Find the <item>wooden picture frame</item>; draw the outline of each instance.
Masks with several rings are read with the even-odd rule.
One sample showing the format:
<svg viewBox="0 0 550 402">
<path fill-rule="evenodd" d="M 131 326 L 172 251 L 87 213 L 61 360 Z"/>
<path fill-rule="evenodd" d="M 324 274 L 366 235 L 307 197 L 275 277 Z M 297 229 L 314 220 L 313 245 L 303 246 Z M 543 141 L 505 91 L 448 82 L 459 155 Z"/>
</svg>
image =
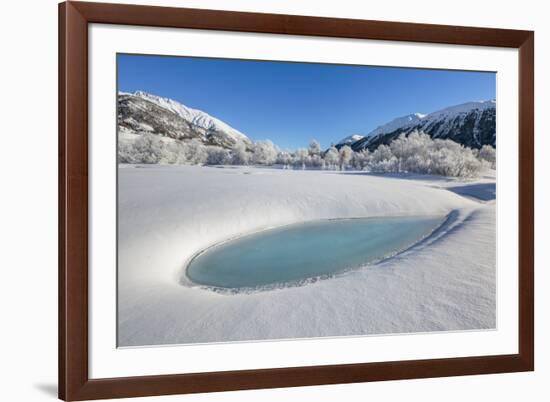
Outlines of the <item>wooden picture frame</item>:
<svg viewBox="0 0 550 402">
<path fill-rule="evenodd" d="M 64 400 L 79 400 L 128 397 L 345 383 L 525 371 L 534 370 L 534 104 L 534 32 L 528 31 L 343 19 L 130 5 L 73 2 L 59 4 L 59 397 Z M 519 48 L 519 265 L 519 354 L 506 355 L 283 368 L 101 379 L 90 379 L 88 371 L 88 212 L 88 25 L 92 23 L 198 29 L 397 41 Z"/>
</svg>

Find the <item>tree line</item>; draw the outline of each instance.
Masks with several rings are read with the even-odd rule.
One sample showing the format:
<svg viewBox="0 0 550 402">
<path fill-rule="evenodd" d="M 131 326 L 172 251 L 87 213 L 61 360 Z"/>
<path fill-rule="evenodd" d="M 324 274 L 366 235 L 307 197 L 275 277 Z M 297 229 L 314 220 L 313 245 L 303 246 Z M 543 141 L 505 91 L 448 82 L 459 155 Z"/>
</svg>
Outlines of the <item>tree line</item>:
<svg viewBox="0 0 550 402">
<path fill-rule="evenodd" d="M 300 148 L 292 152 L 281 150 L 269 140 L 258 141 L 247 147 L 243 142 L 238 142 L 230 149 L 214 146 L 207 146 L 197 139 L 183 142 L 148 133 L 141 134 L 135 141 L 119 141 L 118 153 L 119 163 L 149 164 L 239 165 L 276 166 L 285 169 L 359 170 L 383 173 L 411 173 L 430 174 L 459 177 L 477 177 L 483 169 L 496 167 L 496 149 L 488 144 L 479 149 L 472 149 L 448 139 L 433 139 L 423 132 L 414 132 L 408 135 L 402 134 L 388 145 L 381 145 L 374 151 L 363 150 L 356 153 L 348 144 L 337 149 L 334 145 L 323 152 L 318 141 L 312 140 L 307 148 Z"/>
</svg>

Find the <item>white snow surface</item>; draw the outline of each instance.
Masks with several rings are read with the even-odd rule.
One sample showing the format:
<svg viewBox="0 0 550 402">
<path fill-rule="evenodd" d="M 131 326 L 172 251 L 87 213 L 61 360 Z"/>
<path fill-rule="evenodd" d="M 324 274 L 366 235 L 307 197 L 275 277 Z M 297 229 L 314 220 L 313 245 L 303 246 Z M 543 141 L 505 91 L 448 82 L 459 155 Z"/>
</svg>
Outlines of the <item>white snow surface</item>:
<svg viewBox="0 0 550 402">
<path fill-rule="evenodd" d="M 143 91 L 137 91 L 130 95 L 136 96 L 149 101 L 176 114 L 195 125 L 208 130 L 213 130 L 222 131 L 233 137 L 236 140 L 243 140 L 250 142 L 249 138 L 244 134 L 230 126 L 224 122 L 200 110 L 188 107 L 174 100 L 150 94 Z"/>
<path fill-rule="evenodd" d="M 496 261 L 495 224 L 494 173 L 476 181 L 462 182 L 441 177 L 372 175 L 359 172 L 299 171 L 248 167 L 152 166 L 121 165 L 119 169 L 118 284 L 118 346 L 127 346 L 255 340 L 480 329 L 494 328 L 496 323 L 495 267 Z M 431 237 L 405 252 L 382 262 L 330 278 L 298 286 L 246 293 L 226 294 L 183 282 L 185 265 L 193 254 L 213 244 L 239 235 L 285 224 L 328 218 L 336 218 L 449 214 L 448 223 Z"/>
</svg>

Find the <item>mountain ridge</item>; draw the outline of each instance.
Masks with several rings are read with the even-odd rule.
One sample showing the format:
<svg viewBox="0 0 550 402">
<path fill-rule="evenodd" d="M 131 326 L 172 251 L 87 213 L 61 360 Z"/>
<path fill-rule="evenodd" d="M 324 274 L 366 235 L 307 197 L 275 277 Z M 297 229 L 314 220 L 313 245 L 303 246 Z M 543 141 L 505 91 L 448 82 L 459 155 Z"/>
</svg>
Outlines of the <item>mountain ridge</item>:
<svg viewBox="0 0 550 402">
<path fill-rule="evenodd" d="M 238 143 L 242 143 L 247 147 L 251 146 L 252 142 L 246 135 L 230 126 L 221 120 L 203 111 L 191 108 L 177 101 L 140 91 L 136 91 L 132 93 L 124 92 L 118 92 L 118 125 L 133 134 L 148 132 L 179 140 L 188 140 L 197 139 L 206 145 L 220 146 L 224 148 L 231 148 Z"/>
<path fill-rule="evenodd" d="M 129 140 L 142 133 L 151 133 L 178 140 L 186 141 L 196 139 L 208 146 L 217 146 L 230 149 L 240 144 L 250 151 L 254 143 L 246 135 L 219 119 L 203 111 L 191 108 L 177 101 L 141 91 L 131 93 L 119 91 L 118 96 L 118 124 L 121 129 L 119 135 Z M 496 103 L 493 99 L 487 101 L 469 102 L 444 108 L 428 114 L 414 113 L 396 118 L 374 129 L 366 135 L 353 134 L 342 139 L 334 146 L 339 149 L 347 145 L 357 152 L 367 149 L 372 151 L 382 144 L 388 144 L 403 133 L 407 135 L 414 131 L 422 131 L 434 138 L 449 139 L 471 148 L 479 148 L 487 144 L 496 146 Z"/>
<path fill-rule="evenodd" d="M 493 99 L 484 101 L 468 102 L 447 107 L 428 114 L 416 113 L 398 117 L 376 128 L 357 141 L 349 144 L 337 145 L 337 149 L 344 145 L 348 145 L 355 151 L 361 151 L 367 149 L 372 151 L 382 144 L 386 145 L 403 133 L 407 135 L 414 131 L 422 131 L 434 138 L 449 139 L 471 148 L 480 148 L 484 145 L 496 146 L 496 103 Z"/>
</svg>

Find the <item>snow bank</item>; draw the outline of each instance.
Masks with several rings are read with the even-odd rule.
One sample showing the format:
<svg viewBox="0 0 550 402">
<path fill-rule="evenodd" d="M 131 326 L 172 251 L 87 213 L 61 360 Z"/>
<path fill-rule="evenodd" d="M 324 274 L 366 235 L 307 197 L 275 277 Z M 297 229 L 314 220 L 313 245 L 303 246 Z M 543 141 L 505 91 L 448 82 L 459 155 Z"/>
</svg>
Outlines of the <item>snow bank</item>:
<svg viewBox="0 0 550 402">
<path fill-rule="evenodd" d="M 215 168 L 192 166 L 150 166 L 119 169 L 119 346 L 324 336 L 374 334 L 444 330 L 493 328 L 495 324 L 495 220 L 494 201 L 482 202 L 446 190 L 444 186 L 459 186 L 460 182 L 437 179 L 419 180 L 325 171 L 298 171 L 252 168 Z M 354 271 L 338 277 L 302 286 L 247 294 L 220 295 L 205 288 L 181 285 L 180 280 L 186 263 L 194 253 L 214 243 L 239 235 L 281 225 L 318 219 L 383 216 L 449 214 L 452 210 L 456 216 L 451 227 L 429 243 L 378 264 Z"/>
</svg>

